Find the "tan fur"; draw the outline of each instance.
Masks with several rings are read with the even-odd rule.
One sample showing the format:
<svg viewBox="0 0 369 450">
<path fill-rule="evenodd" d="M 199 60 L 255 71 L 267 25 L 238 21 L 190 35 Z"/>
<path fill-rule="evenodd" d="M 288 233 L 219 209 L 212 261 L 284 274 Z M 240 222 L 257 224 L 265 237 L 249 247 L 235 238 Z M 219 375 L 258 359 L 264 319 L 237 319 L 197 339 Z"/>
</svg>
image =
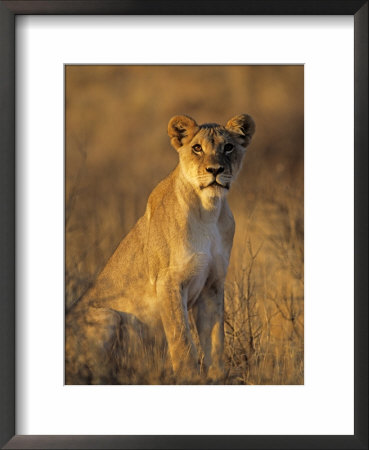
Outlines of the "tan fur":
<svg viewBox="0 0 369 450">
<path fill-rule="evenodd" d="M 179 164 L 151 193 L 144 216 L 140 218 L 132 230 L 121 242 L 92 287 L 66 317 L 66 382 L 77 383 L 88 373 L 88 382 L 107 382 L 121 366 L 119 348 L 123 344 L 127 350 L 127 335 L 121 331 L 130 329 L 130 336 L 153 336 L 163 328 L 177 382 L 195 380 L 199 370 L 197 352 L 191 335 L 188 313 L 193 313 L 204 357 L 204 366 L 208 379 L 221 381 L 223 374 L 223 343 L 224 285 L 234 234 L 234 220 L 226 199 L 226 195 L 240 168 L 243 156 L 256 127 L 251 117 L 244 114 L 232 118 L 225 127 L 215 124 L 199 125 L 189 116 L 175 116 L 169 121 L 168 132 L 173 146 L 179 153 Z"/>
</svg>

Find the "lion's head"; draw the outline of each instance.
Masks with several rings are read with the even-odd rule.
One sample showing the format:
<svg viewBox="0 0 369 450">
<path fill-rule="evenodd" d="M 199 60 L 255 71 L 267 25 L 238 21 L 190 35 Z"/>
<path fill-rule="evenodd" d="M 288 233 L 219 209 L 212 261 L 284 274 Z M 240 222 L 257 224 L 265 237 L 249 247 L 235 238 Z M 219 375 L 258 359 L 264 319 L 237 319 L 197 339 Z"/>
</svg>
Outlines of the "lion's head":
<svg viewBox="0 0 369 450">
<path fill-rule="evenodd" d="M 198 125 L 195 120 L 186 115 L 174 116 L 168 124 L 168 131 L 173 147 L 179 152 L 180 163 L 183 174 L 196 191 L 211 197 L 221 197 L 228 191 L 238 172 L 246 149 L 255 131 L 255 124 L 251 116 L 244 114 L 231 118 L 224 127 L 215 123 Z"/>
</svg>

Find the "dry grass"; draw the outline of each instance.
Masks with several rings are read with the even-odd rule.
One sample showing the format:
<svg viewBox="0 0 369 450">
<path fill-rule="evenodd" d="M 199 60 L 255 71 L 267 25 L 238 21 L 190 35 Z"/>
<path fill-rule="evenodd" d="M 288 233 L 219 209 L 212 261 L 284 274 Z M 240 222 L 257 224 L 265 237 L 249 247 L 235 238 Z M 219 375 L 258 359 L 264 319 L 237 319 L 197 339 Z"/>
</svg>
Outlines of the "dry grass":
<svg viewBox="0 0 369 450">
<path fill-rule="evenodd" d="M 225 352 L 227 372 L 226 384 L 302 384 L 304 380 L 304 338 L 303 139 L 303 68 L 299 66 L 110 66 L 92 67 L 69 66 L 66 73 L 66 311 L 74 304 L 93 281 L 118 243 L 144 211 L 148 195 L 156 184 L 176 165 L 177 153 L 170 147 L 165 126 L 172 115 L 182 113 L 190 114 L 199 122 L 225 123 L 233 115 L 243 112 L 251 114 L 256 121 L 257 132 L 246 157 L 242 171 L 229 196 L 229 200 L 236 219 L 236 232 L 225 290 L 226 316 L 225 330 L 226 338 Z M 116 382 L 138 384 L 175 382 L 168 373 L 168 359 L 164 347 L 148 348 L 143 346 L 137 352 L 136 362 L 124 376 L 117 375 Z"/>
</svg>

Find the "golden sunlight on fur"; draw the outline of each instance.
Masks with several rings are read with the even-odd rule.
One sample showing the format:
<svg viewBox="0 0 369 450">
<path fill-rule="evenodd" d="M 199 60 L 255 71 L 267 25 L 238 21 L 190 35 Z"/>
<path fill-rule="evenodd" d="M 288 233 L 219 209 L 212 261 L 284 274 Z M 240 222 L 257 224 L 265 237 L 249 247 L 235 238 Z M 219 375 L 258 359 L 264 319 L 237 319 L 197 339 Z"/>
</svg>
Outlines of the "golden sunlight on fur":
<svg viewBox="0 0 369 450">
<path fill-rule="evenodd" d="M 254 121 L 248 114 L 241 114 L 229 120 L 225 126 L 212 123 L 199 125 L 189 116 L 175 116 L 169 121 L 168 130 L 172 145 L 178 152 L 179 164 L 153 191 L 149 197 L 145 213 L 119 245 L 93 285 L 82 298 L 68 313 L 66 319 L 66 384 L 95 383 L 121 383 L 131 378 L 131 372 L 136 370 L 138 349 L 160 353 L 168 347 L 171 364 L 167 369 L 176 383 L 224 383 L 224 285 L 233 241 L 235 224 L 226 196 L 240 169 L 245 152 L 255 131 Z M 191 328 L 191 314 L 203 356 L 201 363 Z"/>
</svg>

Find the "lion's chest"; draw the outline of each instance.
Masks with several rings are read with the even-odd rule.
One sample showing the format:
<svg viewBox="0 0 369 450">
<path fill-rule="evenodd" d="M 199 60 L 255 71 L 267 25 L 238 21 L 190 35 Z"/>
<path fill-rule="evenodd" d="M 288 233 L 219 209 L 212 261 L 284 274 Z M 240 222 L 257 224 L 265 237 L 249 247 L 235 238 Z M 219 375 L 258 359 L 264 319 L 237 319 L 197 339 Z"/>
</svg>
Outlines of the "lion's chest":
<svg viewBox="0 0 369 450">
<path fill-rule="evenodd" d="M 188 244 L 188 249 L 193 263 L 193 269 L 187 287 L 187 305 L 189 309 L 193 306 L 205 287 L 217 282 L 224 280 L 228 264 L 228 256 L 226 251 L 223 247 L 223 241 L 219 230 L 217 224 L 207 224 L 205 225 L 199 225 L 192 230 Z"/>
</svg>

